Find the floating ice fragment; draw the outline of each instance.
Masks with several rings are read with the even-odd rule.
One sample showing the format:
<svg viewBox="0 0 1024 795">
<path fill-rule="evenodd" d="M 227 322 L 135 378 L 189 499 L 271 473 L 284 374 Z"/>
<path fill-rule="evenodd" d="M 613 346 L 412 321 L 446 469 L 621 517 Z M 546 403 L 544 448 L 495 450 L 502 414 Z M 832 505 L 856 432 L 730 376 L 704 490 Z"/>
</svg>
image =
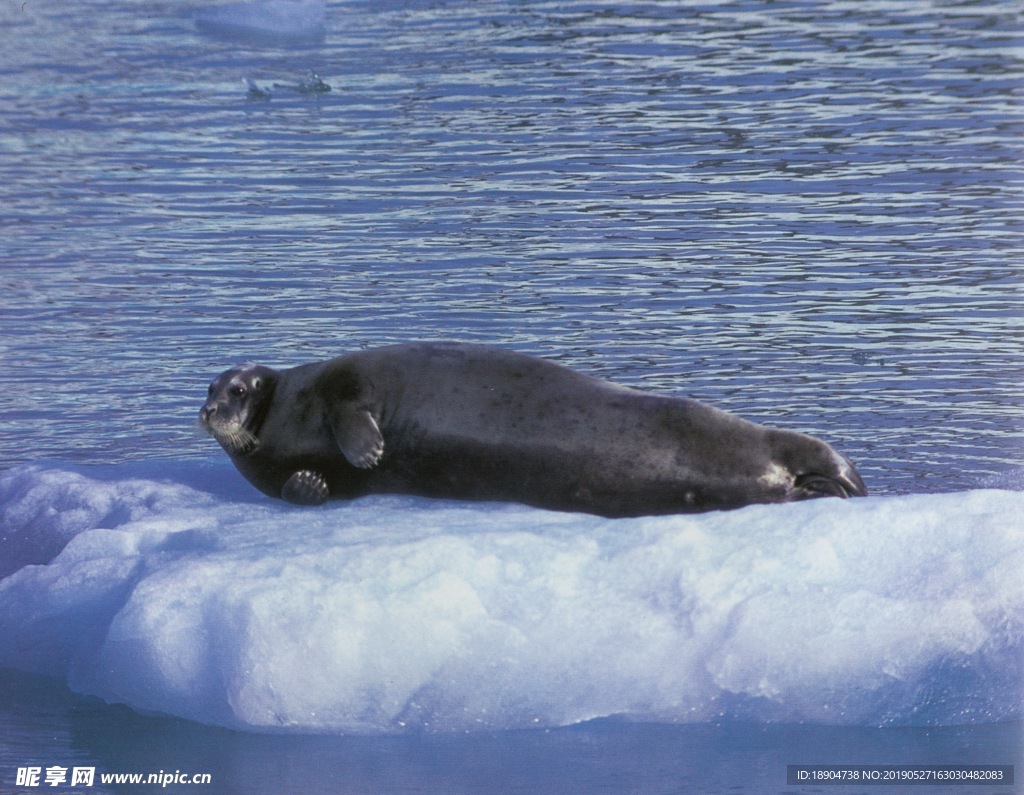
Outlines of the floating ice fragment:
<svg viewBox="0 0 1024 795">
<path fill-rule="evenodd" d="M 331 91 L 331 87 L 321 79 L 315 71 L 310 70 L 309 75 L 306 79 L 298 84 L 298 92 L 305 94 L 312 94 L 327 93 Z"/>
<path fill-rule="evenodd" d="M 266 101 L 270 100 L 272 95 L 270 91 L 262 88 L 252 80 L 247 78 L 245 81 L 248 89 L 247 96 L 250 100 L 262 101 Z"/>
<path fill-rule="evenodd" d="M 195 18 L 196 27 L 204 33 L 256 43 L 273 44 L 295 44 L 315 42 L 323 38 L 325 31 L 326 13 L 324 3 L 319 0 L 263 0 L 259 2 L 243 2 L 209 7 L 200 11 Z"/>
<path fill-rule="evenodd" d="M 724 716 L 752 721 L 871 725 L 992 723 L 1024 716 L 1024 533 L 1020 526 L 1024 493 L 995 490 L 760 506 L 716 514 L 614 520 L 514 506 L 378 496 L 306 511 L 253 495 L 230 468 L 154 474 L 128 464 L 114 474 L 35 467 L 0 474 L 0 563 L 10 575 L 0 580 L 0 666 L 65 678 L 73 689 L 133 707 L 246 730 L 362 733 L 483 730 L 565 725 L 612 714 L 644 720 L 703 722 Z"/>
<path fill-rule="evenodd" d="M 315 70 L 310 69 L 307 76 L 297 83 L 274 83 L 275 89 L 296 91 L 301 94 L 316 94 L 327 93 L 331 91 L 331 86 L 322 80 Z"/>
</svg>

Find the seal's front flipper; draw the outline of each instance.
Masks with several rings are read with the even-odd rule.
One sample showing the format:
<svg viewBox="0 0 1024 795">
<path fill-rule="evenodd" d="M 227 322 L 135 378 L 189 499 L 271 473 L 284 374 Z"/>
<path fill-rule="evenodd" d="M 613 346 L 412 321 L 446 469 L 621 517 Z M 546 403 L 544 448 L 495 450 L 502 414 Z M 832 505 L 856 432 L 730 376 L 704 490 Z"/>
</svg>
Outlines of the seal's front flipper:
<svg viewBox="0 0 1024 795">
<path fill-rule="evenodd" d="M 326 482 L 322 476 L 315 472 L 308 470 L 301 470 L 294 473 L 286 482 L 282 488 L 281 499 L 293 504 L 315 506 L 323 503 L 329 498 L 329 490 Z"/>
<path fill-rule="evenodd" d="M 331 418 L 331 423 L 337 445 L 347 460 L 353 465 L 362 469 L 373 468 L 380 460 L 384 451 L 384 439 L 375 420 L 369 412 L 364 410 L 347 409 L 343 411 L 336 411 Z"/>
</svg>

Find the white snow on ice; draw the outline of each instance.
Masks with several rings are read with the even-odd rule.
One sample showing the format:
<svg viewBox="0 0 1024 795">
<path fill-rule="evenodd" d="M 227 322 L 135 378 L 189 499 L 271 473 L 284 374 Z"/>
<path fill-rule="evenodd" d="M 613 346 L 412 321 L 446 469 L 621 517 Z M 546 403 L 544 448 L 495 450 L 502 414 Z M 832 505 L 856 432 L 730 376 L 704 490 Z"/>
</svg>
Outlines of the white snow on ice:
<svg viewBox="0 0 1024 795">
<path fill-rule="evenodd" d="M 0 483 L 0 666 L 65 678 L 73 689 L 132 707 L 245 730 L 364 733 L 465 730 L 564 725 L 611 714 L 641 720 L 697 722 L 726 718 L 856 725 L 991 723 L 1024 716 L 1024 492 L 993 490 L 767 506 L 703 515 L 614 520 L 507 505 L 380 497 L 303 510 L 258 496 L 226 465 L 131 465 L 104 472 L 42 464 L 8 471 Z"/>
</svg>

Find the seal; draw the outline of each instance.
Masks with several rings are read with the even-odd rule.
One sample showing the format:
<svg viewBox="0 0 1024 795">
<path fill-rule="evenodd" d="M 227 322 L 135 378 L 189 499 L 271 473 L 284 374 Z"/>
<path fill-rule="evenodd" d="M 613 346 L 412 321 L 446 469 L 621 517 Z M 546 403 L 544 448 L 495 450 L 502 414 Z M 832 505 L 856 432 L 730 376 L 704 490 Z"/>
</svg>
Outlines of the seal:
<svg viewBox="0 0 1024 795">
<path fill-rule="evenodd" d="M 549 361 L 495 347 L 456 343 L 412 343 L 365 350 L 325 361 L 279 370 L 250 363 L 228 370 L 213 380 L 199 421 L 226 451 L 241 474 L 261 492 L 296 504 L 312 505 L 374 493 L 402 493 L 441 498 L 512 501 L 545 508 L 617 517 L 695 512 L 830 496 L 865 496 L 868 490 L 851 462 L 824 442 L 806 435 L 753 423 L 692 399 L 652 394 L 594 378 Z"/>
</svg>

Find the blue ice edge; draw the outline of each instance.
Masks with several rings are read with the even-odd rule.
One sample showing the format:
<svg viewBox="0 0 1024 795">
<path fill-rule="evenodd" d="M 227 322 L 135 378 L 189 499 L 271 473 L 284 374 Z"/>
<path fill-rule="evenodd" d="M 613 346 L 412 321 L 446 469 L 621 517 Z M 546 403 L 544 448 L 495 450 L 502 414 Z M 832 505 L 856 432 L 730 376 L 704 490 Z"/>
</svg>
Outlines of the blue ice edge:
<svg viewBox="0 0 1024 795">
<path fill-rule="evenodd" d="M 685 723 L 732 720 L 859 726 L 984 724 L 1021 719 L 1024 706 L 1024 492 L 986 489 L 948 494 L 817 501 L 701 515 L 611 520 L 501 504 L 475 504 L 377 496 L 315 509 L 295 508 L 257 495 L 225 464 L 145 462 L 98 470 L 51 463 L 17 468 L 0 477 L 0 666 L 63 679 L 73 690 L 136 709 L 247 731 L 365 734 L 464 731 L 563 726 L 608 716 L 646 722 Z"/>
</svg>

